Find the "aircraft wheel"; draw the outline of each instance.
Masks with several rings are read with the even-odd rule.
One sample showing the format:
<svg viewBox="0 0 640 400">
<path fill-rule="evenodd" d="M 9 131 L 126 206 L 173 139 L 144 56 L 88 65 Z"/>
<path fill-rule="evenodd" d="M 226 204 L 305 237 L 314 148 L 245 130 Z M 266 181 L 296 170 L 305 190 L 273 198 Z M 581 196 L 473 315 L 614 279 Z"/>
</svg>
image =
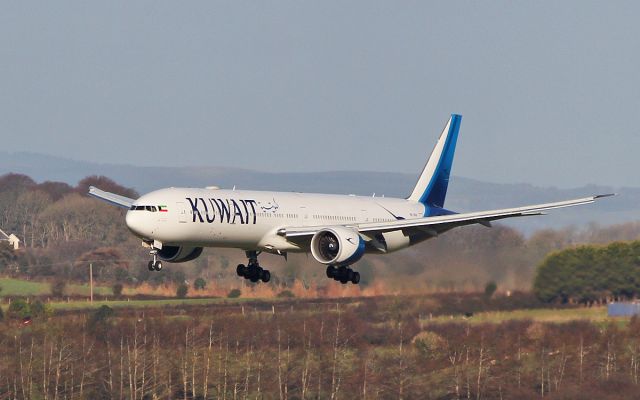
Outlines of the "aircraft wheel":
<svg viewBox="0 0 640 400">
<path fill-rule="evenodd" d="M 359 272 L 353 272 L 353 277 L 352 275 L 351 282 L 354 284 L 358 284 L 360 281 L 360 276 Z"/>
<path fill-rule="evenodd" d="M 334 278 L 336 270 L 336 268 L 332 266 L 327 266 L 326 271 L 326 276 L 329 278 Z"/>
<path fill-rule="evenodd" d="M 148 264 L 148 269 L 149 271 L 153 271 L 155 270 L 153 261 L 149 261 Z"/>
<path fill-rule="evenodd" d="M 236 271 L 238 276 L 243 277 L 247 276 L 246 275 L 247 269 L 244 264 L 239 264 L 237 267 Z"/>
<path fill-rule="evenodd" d="M 260 273 L 262 282 L 266 283 L 270 281 L 270 271 L 266 270 L 263 270 L 261 274 Z"/>
<path fill-rule="evenodd" d="M 346 273 L 346 277 L 347 281 L 353 281 L 354 274 L 355 274 L 353 270 L 349 268 L 345 271 Z"/>
<path fill-rule="evenodd" d="M 161 271 L 163 267 L 162 264 L 162 262 L 158 260 L 159 261 L 156 261 L 154 265 L 154 269 L 157 271 Z"/>
</svg>

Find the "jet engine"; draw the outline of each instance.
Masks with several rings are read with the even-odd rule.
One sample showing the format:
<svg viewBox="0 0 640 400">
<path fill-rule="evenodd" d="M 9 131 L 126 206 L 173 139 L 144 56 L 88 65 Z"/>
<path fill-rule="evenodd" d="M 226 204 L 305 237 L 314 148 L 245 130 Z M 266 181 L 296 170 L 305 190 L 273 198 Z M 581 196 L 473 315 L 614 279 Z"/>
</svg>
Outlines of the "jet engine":
<svg viewBox="0 0 640 400">
<path fill-rule="evenodd" d="M 365 243 L 358 233 L 351 229 L 343 227 L 335 227 L 322 230 L 314 234 L 311 241 L 311 250 L 312 254 L 317 261 L 323 264 L 338 266 L 345 266 L 353 264 L 363 256 L 365 249 Z"/>
<path fill-rule="evenodd" d="M 176 263 L 180 263 L 190 261 L 195 259 L 201 255 L 203 248 L 201 247 L 170 246 L 165 245 L 162 249 L 158 251 L 157 255 L 160 259 L 164 261 Z"/>
</svg>

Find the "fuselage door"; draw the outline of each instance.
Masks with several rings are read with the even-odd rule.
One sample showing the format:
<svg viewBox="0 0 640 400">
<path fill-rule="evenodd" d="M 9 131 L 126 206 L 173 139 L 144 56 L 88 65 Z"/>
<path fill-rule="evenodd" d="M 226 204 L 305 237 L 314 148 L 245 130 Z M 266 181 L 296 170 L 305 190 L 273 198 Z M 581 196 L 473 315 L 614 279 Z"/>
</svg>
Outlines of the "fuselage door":
<svg viewBox="0 0 640 400">
<path fill-rule="evenodd" d="M 176 209 L 178 213 L 178 222 L 181 223 L 187 223 L 187 210 L 184 202 L 176 202 Z"/>
</svg>

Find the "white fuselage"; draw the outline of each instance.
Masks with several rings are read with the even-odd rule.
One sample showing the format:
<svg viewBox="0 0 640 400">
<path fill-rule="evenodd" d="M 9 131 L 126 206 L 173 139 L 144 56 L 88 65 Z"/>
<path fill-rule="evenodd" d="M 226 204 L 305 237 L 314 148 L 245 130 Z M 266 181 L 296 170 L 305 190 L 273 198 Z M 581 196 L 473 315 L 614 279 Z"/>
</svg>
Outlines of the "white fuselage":
<svg viewBox="0 0 640 400">
<path fill-rule="evenodd" d="M 278 230 L 287 227 L 327 226 L 389 221 L 418 218 L 425 216 L 425 206 L 421 203 L 403 199 L 359 196 L 256 191 L 186 188 L 168 188 L 149 193 L 136 200 L 126 216 L 127 225 L 134 234 L 148 241 L 158 241 L 164 244 L 206 247 L 226 247 L 254 250 L 291 252 L 308 250 L 278 234 Z"/>
</svg>

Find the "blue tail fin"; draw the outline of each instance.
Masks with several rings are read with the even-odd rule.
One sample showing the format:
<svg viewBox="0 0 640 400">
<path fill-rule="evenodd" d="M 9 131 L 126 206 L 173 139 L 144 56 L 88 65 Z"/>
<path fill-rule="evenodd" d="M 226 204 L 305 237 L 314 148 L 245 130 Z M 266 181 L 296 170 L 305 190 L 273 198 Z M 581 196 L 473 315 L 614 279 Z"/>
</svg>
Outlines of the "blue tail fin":
<svg viewBox="0 0 640 400">
<path fill-rule="evenodd" d="M 459 131 L 462 117 L 462 115 L 452 114 L 440 136 L 411 194 L 408 199 L 420 202 L 430 207 L 434 207 L 443 208 L 447 190 Z"/>
</svg>

